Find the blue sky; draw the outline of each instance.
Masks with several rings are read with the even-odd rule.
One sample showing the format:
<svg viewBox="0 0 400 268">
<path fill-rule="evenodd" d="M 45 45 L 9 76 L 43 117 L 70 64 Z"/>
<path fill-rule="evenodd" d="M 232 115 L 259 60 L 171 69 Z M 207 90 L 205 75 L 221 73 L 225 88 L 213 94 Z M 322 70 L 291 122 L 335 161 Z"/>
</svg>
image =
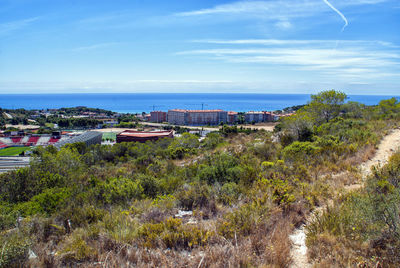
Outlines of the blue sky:
<svg viewBox="0 0 400 268">
<path fill-rule="evenodd" d="M 350 94 L 400 95 L 400 0 L 268 0 L 264 1 L 156 0 L 115 0 L 111 1 L 69 0 L 0 0 L 0 93 L 155 92 L 313 93 L 326 89 L 338 89 Z"/>
</svg>

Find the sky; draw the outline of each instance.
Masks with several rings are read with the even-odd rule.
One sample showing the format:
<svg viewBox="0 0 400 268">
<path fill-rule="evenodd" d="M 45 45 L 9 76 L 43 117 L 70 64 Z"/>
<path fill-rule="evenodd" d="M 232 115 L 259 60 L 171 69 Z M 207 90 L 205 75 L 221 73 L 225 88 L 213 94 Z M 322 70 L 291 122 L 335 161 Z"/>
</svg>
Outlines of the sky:
<svg viewBox="0 0 400 268">
<path fill-rule="evenodd" d="M 0 0 L 0 94 L 19 93 L 148 93 L 152 92 L 175 93 L 205 92 L 216 93 L 313 93 L 323 90 L 334 89 L 353 94 L 400 95 L 400 0 L 273 0 L 257 1 L 247 0 L 237 1 L 215 0 L 95 0 Z"/>
</svg>

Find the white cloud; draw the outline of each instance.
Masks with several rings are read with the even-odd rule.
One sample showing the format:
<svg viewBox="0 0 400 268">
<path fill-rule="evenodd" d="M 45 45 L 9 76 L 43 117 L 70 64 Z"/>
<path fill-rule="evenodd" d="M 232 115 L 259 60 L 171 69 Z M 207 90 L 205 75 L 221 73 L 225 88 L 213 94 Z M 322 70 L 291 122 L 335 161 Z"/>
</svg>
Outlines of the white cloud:
<svg viewBox="0 0 400 268">
<path fill-rule="evenodd" d="M 213 16 L 217 19 L 230 18 L 234 17 L 238 19 L 242 19 L 255 18 L 274 22 L 275 26 L 282 29 L 287 29 L 293 24 L 289 21 L 299 18 L 306 18 L 334 11 L 345 21 L 345 28 L 348 24 L 348 20 L 339 9 L 356 6 L 379 4 L 389 0 L 336 0 L 334 6 L 326 0 L 272 0 L 270 1 L 239 1 L 231 3 L 218 5 L 208 8 L 177 13 L 174 16 L 183 17 Z"/>
<path fill-rule="evenodd" d="M 277 1 L 241 1 L 215 6 L 211 8 L 185 12 L 174 14 L 177 16 L 192 16 L 217 15 L 225 14 L 232 15 L 240 15 L 265 16 L 265 19 L 277 20 L 287 18 L 308 16 L 315 13 L 316 11 L 322 9 L 320 8 L 326 5 L 320 1 L 311 0 L 284 0 L 286 1 L 279 0 Z"/>
<path fill-rule="evenodd" d="M 234 47 L 228 48 L 212 48 L 177 52 L 177 55 L 188 56 L 195 56 L 199 57 L 204 56 L 220 61 L 241 64 L 252 63 L 267 66 L 275 66 L 274 69 L 284 72 L 288 70 L 295 71 L 313 71 L 322 75 L 329 74 L 333 74 L 344 77 L 356 76 L 368 79 L 381 77 L 396 76 L 400 73 L 400 51 L 393 44 L 377 41 L 369 41 L 357 40 L 353 41 L 345 40 L 340 41 L 340 49 L 333 49 L 337 40 L 229 40 L 227 41 L 209 40 L 204 41 L 209 44 L 211 43 L 229 45 L 234 45 Z"/>
<path fill-rule="evenodd" d="M 0 35 L 8 34 L 8 33 L 24 28 L 28 26 L 32 23 L 38 20 L 39 20 L 40 17 L 34 17 L 30 18 L 21 20 L 13 21 L 0 24 Z"/>
<path fill-rule="evenodd" d="M 275 23 L 275 26 L 279 28 L 284 30 L 292 28 L 292 24 L 289 21 L 285 20 L 280 20 L 282 21 L 277 21 L 279 22 Z"/>
<path fill-rule="evenodd" d="M 190 42 L 199 43 L 219 44 L 254 45 L 263 45 L 267 46 L 282 45 L 312 45 L 325 46 L 330 47 L 335 46 L 338 40 L 291 40 L 269 39 L 246 39 L 228 40 L 224 40 L 206 39 L 204 40 L 193 40 Z M 345 45 L 354 45 L 373 46 L 382 46 L 394 48 L 400 47 L 390 42 L 386 42 L 377 40 L 339 40 L 340 44 Z"/>
<path fill-rule="evenodd" d="M 101 43 L 87 46 L 83 46 L 75 48 L 74 48 L 71 50 L 77 52 L 86 51 L 94 50 L 98 49 L 105 48 L 112 46 L 114 46 L 119 44 L 121 43 L 115 42 L 110 42 L 108 43 Z"/>
<path fill-rule="evenodd" d="M 209 8 L 191 11 L 176 13 L 175 16 L 196 16 L 218 14 L 242 14 L 244 13 L 272 15 L 272 18 L 291 17 L 301 17 L 320 12 L 321 10 L 328 11 L 331 7 L 327 8 L 325 0 L 272 0 L 270 1 L 239 1 L 226 4 L 217 5 L 213 7 Z M 335 4 L 340 7 L 352 6 L 383 3 L 389 0 L 340 0 L 335 2 Z"/>
</svg>

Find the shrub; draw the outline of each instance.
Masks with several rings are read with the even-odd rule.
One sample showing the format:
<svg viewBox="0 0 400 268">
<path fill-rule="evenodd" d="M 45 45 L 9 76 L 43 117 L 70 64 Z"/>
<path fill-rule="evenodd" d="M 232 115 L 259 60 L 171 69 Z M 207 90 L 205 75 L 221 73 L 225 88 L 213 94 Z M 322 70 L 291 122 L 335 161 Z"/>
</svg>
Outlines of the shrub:
<svg viewBox="0 0 400 268">
<path fill-rule="evenodd" d="M 153 248 L 158 246 L 163 246 L 167 248 L 171 248 L 178 249 L 178 248 L 185 249 L 193 248 L 193 247 L 205 245 L 212 234 L 212 233 L 199 228 L 194 226 L 184 225 L 182 224 L 182 220 L 178 219 L 169 218 L 163 222 L 154 224 L 155 223 L 150 223 L 144 224 L 140 227 L 139 232 L 139 236 L 144 246 L 149 248 Z"/>
<path fill-rule="evenodd" d="M 179 190 L 176 194 L 176 198 L 177 198 L 181 207 L 188 210 L 192 210 L 195 208 L 200 208 L 205 207 L 209 205 L 213 198 L 210 187 L 204 184 L 198 182 L 194 182 L 189 185 L 186 185 Z"/>
<path fill-rule="evenodd" d="M 315 145 L 314 143 L 310 142 L 300 142 L 296 141 L 291 144 L 283 149 L 282 154 L 285 160 L 292 161 L 302 161 L 307 160 L 313 157 L 314 157 L 320 152 L 321 148 Z"/>
<path fill-rule="evenodd" d="M 218 196 L 219 201 L 226 205 L 230 205 L 233 203 L 237 202 L 241 192 L 240 188 L 236 183 L 232 182 L 228 182 L 223 185 L 220 190 Z"/>
<path fill-rule="evenodd" d="M 60 257 L 64 262 L 71 262 L 88 260 L 95 257 L 96 251 L 93 247 L 89 246 L 86 241 L 87 237 L 86 231 L 82 229 L 76 229 L 66 240 L 63 246 L 61 251 L 57 252 L 56 255 Z"/>
<path fill-rule="evenodd" d="M 132 199 L 141 198 L 144 190 L 140 181 L 134 181 L 130 179 L 122 177 L 117 178 L 111 178 L 102 183 L 96 188 L 97 194 L 99 201 L 102 201 L 107 204 L 125 204 Z"/>
<path fill-rule="evenodd" d="M 1 235 L 0 238 L 1 251 L 0 252 L 0 267 L 17 267 L 20 266 L 21 268 L 26 260 L 29 247 L 31 243 L 28 237 L 23 233 L 19 231 L 13 231 L 5 235 Z"/>
</svg>

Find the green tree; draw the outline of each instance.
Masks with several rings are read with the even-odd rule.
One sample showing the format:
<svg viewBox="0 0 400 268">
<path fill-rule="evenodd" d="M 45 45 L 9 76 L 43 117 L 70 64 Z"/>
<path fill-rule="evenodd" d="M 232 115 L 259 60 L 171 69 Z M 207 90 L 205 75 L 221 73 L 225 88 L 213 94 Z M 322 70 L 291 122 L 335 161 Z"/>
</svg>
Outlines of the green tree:
<svg viewBox="0 0 400 268">
<path fill-rule="evenodd" d="M 295 140 L 304 141 L 310 141 L 313 134 L 312 128 L 313 130 L 313 121 L 308 112 L 301 111 L 291 116 L 284 119 L 283 124 L 284 128 L 289 132 L 285 134 L 287 134 L 291 135 Z"/>
<path fill-rule="evenodd" d="M 341 108 L 347 96 L 345 93 L 339 91 L 333 90 L 326 90 L 328 91 L 323 91 L 315 95 L 311 95 L 311 102 L 305 106 L 305 110 L 311 113 L 315 121 L 315 122 L 319 123 L 328 122 L 339 115 Z"/>
<path fill-rule="evenodd" d="M 393 97 L 393 98 L 385 100 L 380 101 L 378 106 L 380 111 L 380 114 L 385 118 L 392 118 L 397 114 L 400 112 L 400 104 L 397 99 Z"/>
</svg>

